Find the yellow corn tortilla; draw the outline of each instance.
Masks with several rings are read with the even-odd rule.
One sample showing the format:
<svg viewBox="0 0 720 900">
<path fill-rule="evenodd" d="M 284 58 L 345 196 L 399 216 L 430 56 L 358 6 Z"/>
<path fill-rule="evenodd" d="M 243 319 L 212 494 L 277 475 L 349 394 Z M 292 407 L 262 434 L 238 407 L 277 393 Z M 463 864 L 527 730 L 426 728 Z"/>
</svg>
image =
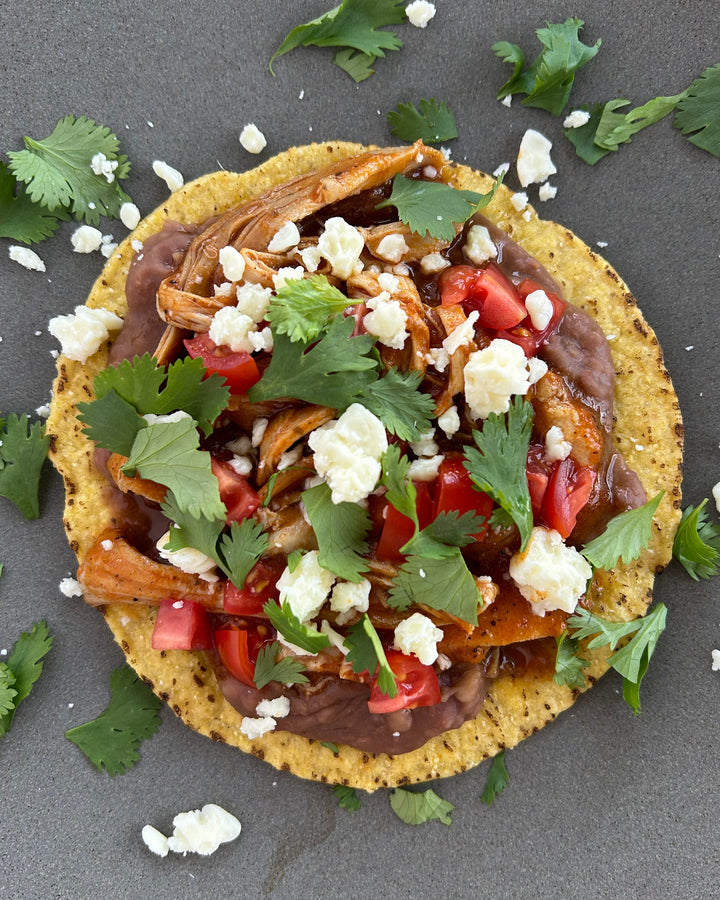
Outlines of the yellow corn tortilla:
<svg viewBox="0 0 720 900">
<path fill-rule="evenodd" d="M 640 477 L 649 498 L 666 491 L 654 523 L 653 543 L 636 563 L 597 574 L 590 595 L 596 611 L 609 619 L 628 620 L 644 614 L 651 601 L 654 575 L 668 563 L 681 506 L 682 424 L 677 399 L 656 337 L 639 310 L 630 291 L 612 267 L 564 226 L 539 219 L 532 208 L 528 221 L 510 204 L 511 191 L 503 186 L 483 213 L 538 259 L 561 286 L 566 300 L 586 310 L 608 334 L 617 374 L 614 441 Z M 217 741 L 231 744 L 299 777 L 368 790 L 418 782 L 460 773 L 535 732 L 572 704 L 580 692 L 555 684 L 551 676 L 544 678 L 503 676 L 492 683 L 484 706 L 476 719 L 436 737 L 417 750 L 397 756 L 375 755 L 341 745 L 337 754 L 317 742 L 278 730 L 251 741 L 240 732 L 241 715 L 225 700 L 204 654 L 150 649 L 156 610 L 147 606 L 123 604 L 103 608 L 106 619 L 130 664 L 191 728 Z M 247 173 L 216 172 L 186 185 L 140 223 L 108 262 L 89 295 L 88 307 L 104 307 L 123 317 L 126 310 L 124 284 L 133 252 L 130 241 L 143 240 L 160 230 L 166 219 L 193 224 L 223 212 L 296 175 L 318 170 L 331 161 L 369 149 L 353 143 L 323 143 L 289 149 Z M 99 533 L 110 524 L 110 513 L 101 499 L 105 480 L 93 466 L 93 444 L 86 439 L 76 416 L 75 402 L 91 398 L 94 375 L 106 365 L 107 348 L 102 348 L 83 365 L 60 356 L 48 429 L 51 439 L 51 458 L 65 480 L 66 502 L 64 521 L 69 541 L 80 562 Z M 452 167 L 455 187 L 486 192 L 494 179 L 459 164 Z M 587 673 L 590 685 L 607 670 L 607 648 L 587 652 L 592 661 Z"/>
</svg>

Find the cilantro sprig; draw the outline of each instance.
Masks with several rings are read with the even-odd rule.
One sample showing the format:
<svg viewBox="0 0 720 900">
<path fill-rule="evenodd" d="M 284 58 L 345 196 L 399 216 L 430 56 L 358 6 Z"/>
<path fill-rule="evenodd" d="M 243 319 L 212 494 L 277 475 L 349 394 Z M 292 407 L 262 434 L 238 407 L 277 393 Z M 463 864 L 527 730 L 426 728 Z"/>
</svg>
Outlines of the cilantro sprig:
<svg viewBox="0 0 720 900">
<path fill-rule="evenodd" d="M 315 654 L 330 646 L 330 641 L 327 635 L 320 632 L 315 628 L 304 624 L 294 613 L 288 601 L 283 601 L 282 606 L 269 599 L 263 606 L 263 611 L 277 631 L 282 635 L 284 639 L 309 654 Z"/>
<path fill-rule="evenodd" d="M 707 579 L 717 575 L 720 561 L 720 525 L 710 520 L 705 508 L 708 502 L 707 497 L 697 507 L 689 506 L 684 510 L 673 543 L 673 555 L 694 580 Z"/>
<path fill-rule="evenodd" d="M 10 413 L 6 421 L 0 418 L 0 495 L 11 501 L 26 519 L 36 519 L 39 515 L 39 488 L 42 468 L 48 452 L 50 440 L 46 434 L 44 424 L 40 422 L 30 424 L 28 415 L 19 416 Z"/>
<path fill-rule="evenodd" d="M 359 301 L 350 299 L 337 288 L 323 275 L 314 275 L 308 278 L 287 280 L 269 304 L 266 315 L 272 327 L 274 335 L 282 334 L 287 335 L 290 341 L 298 341 L 309 342 L 321 334 L 336 315 Z"/>
<path fill-rule="evenodd" d="M 46 622 L 42 620 L 33 624 L 30 632 L 23 632 L 15 643 L 6 662 L 0 664 L 0 736 L 7 734 L 11 727 L 19 704 L 28 696 L 43 670 L 43 660 L 51 648 L 53 639 L 50 635 Z"/>
<path fill-rule="evenodd" d="M 673 123 L 692 144 L 720 158 L 720 117 L 717 100 L 720 93 L 720 62 L 707 68 L 688 88 L 677 105 L 677 111 Z"/>
<path fill-rule="evenodd" d="M 451 815 L 456 806 L 442 798 L 430 788 L 423 791 L 417 791 L 400 787 L 393 790 L 390 795 L 390 805 L 397 816 L 405 823 L 411 825 L 421 825 L 433 820 L 437 820 L 448 826 L 452 824 Z"/>
<path fill-rule="evenodd" d="M 420 99 L 419 104 L 419 111 L 412 102 L 398 104 L 397 109 L 389 112 L 387 118 L 392 133 L 401 140 L 413 142 L 419 139 L 427 144 L 440 143 L 444 141 L 456 139 L 458 134 L 453 113 L 444 100 L 439 103 L 434 99 Z"/>
<path fill-rule="evenodd" d="M 358 811 L 361 807 L 361 802 L 360 798 L 357 794 L 356 789 L 345 785 L 333 785 L 332 790 L 338 801 L 340 808 L 344 809 L 348 812 L 353 812 Z"/>
<path fill-rule="evenodd" d="M 478 605 L 481 598 L 477 585 L 458 547 L 448 547 L 442 559 L 426 556 L 410 555 L 401 566 L 388 595 L 387 604 L 394 609 L 405 610 L 414 604 L 426 606 L 433 609 L 446 612 L 476 626 Z"/>
<path fill-rule="evenodd" d="M 419 390 L 422 374 L 414 370 L 403 372 L 391 367 L 382 377 L 368 385 L 359 395 L 358 401 L 378 417 L 390 433 L 394 434 L 401 440 L 411 442 L 419 439 L 420 435 L 428 432 L 432 426 L 431 420 L 434 412 L 434 401 L 430 395 Z"/>
<path fill-rule="evenodd" d="M 263 645 L 258 652 L 253 679 L 257 688 L 261 689 L 271 682 L 275 681 L 284 684 L 308 683 L 308 679 L 304 672 L 304 668 L 301 662 L 290 656 L 286 656 L 278 659 L 281 647 L 278 641 L 274 641 L 269 644 Z"/>
<path fill-rule="evenodd" d="M 501 750 L 493 759 L 486 778 L 486 783 L 480 800 L 487 805 L 492 805 L 499 794 L 506 788 L 509 783 L 509 775 L 505 763 L 505 750 Z"/>
<path fill-rule="evenodd" d="M 59 218 L 64 217 L 61 210 L 59 213 L 52 212 L 30 198 L 25 185 L 18 184 L 6 164 L 0 161 L 0 236 L 27 244 L 40 242 L 54 233 L 58 226 Z"/>
<path fill-rule="evenodd" d="M 361 581 L 368 567 L 365 555 L 368 549 L 367 537 L 372 527 L 372 522 L 368 514 L 358 504 L 349 502 L 333 503 L 331 497 L 331 488 L 324 483 L 303 492 L 302 499 L 318 543 L 319 552 L 318 561 L 320 565 L 346 581 L 357 583 Z"/>
<path fill-rule="evenodd" d="M 100 772 L 103 768 L 111 776 L 122 774 L 134 766 L 139 759 L 138 749 L 143 740 L 152 737 L 160 725 L 159 710 L 162 703 L 131 668 L 126 665 L 114 670 L 110 677 L 111 699 L 106 709 L 95 719 L 65 732 L 66 738 L 75 744 Z"/>
<path fill-rule="evenodd" d="M 395 675 L 388 662 L 377 632 L 368 615 L 364 613 L 359 621 L 349 627 L 347 636 L 344 642 L 349 651 L 346 657 L 347 661 L 352 663 L 352 671 L 357 674 L 361 674 L 366 671 L 373 677 L 377 672 L 377 684 L 382 693 L 392 698 L 397 695 L 398 689 Z"/>
<path fill-rule="evenodd" d="M 638 558 L 651 539 L 653 517 L 664 495 L 662 491 L 638 508 L 624 511 L 610 520 L 604 532 L 583 547 L 581 553 L 594 567 L 609 570 L 615 567 L 621 560 L 625 565 Z"/>
</svg>

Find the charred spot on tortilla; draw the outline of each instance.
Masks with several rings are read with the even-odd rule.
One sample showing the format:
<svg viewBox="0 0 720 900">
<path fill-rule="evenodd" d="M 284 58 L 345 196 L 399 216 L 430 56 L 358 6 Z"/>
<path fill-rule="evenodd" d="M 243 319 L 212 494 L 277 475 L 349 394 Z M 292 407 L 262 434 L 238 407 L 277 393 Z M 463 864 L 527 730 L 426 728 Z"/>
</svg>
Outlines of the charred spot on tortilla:
<svg viewBox="0 0 720 900">
<path fill-rule="evenodd" d="M 488 192 L 494 180 L 421 145 L 377 150 L 346 142 L 293 148 L 249 172 L 211 174 L 183 187 L 138 226 L 105 267 L 87 302 L 125 317 L 125 326 L 109 351 L 112 363 L 147 349 L 166 365 L 184 353 L 182 339 L 206 334 L 216 311 L 235 304 L 237 284 L 250 283 L 275 290 L 278 270 L 300 268 L 304 278 L 320 274 L 350 298 L 359 336 L 374 328 L 379 373 L 413 371 L 435 404 L 431 421 L 451 412 L 424 447 L 386 435 L 420 472 L 431 457 L 459 460 L 484 420 L 464 395 L 464 366 L 501 336 L 549 369 L 523 392 L 536 420 L 530 443 L 540 481 L 552 477 L 570 444 L 574 471 L 592 471 L 592 485 L 567 544 L 581 543 L 601 530 L 610 515 L 666 490 L 655 520 L 652 546 L 633 564 L 595 573 L 581 603 L 619 621 L 637 618 L 649 608 L 654 574 L 668 562 L 679 511 L 682 429 L 679 408 L 656 338 L 618 274 L 565 227 L 517 212 L 503 186 L 483 213 L 458 226 L 452 242 L 418 235 L 397 220 L 394 208 L 375 209 L 396 175 L 442 182 L 464 191 Z M 248 620 L 224 612 L 223 586 L 183 572 L 156 555 L 157 498 L 122 494 L 77 418 L 77 403 L 86 400 L 95 376 L 109 361 L 104 347 L 84 364 L 61 357 L 48 429 L 54 436 L 52 458 L 72 490 L 65 509 L 66 526 L 79 562 L 86 601 L 99 605 L 134 669 L 198 732 L 238 747 L 299 776 L 366 789 L 412 783 L 459 773 L 538 730 L 573 703 L 580 692 L 553 681 L 555 636 L 562 632 L 568 612 L 551 608 L 538 616 L 508 577 L 507 564 L 520 545 L 515 526 L 487 528 L 460 555 L 478 590 L 477 624 L 430 606 L 396 608 L 386 602 L 404 558 L 381 548 L 387 501 L 377 489 L 363 502 L 369 522 L 364 576 L 371 582 L 367 613 L 391 661 L 418 657 L 392 648 L 395 627 L 419 611 L 441 635 L 438 660 L 418 671 L 432 670 L 430 704 L 372 713 L 367 708 L 374 677 L 358 672 L 334 649 L 301 658 L 309 684 L 248 686 L 234 676 L 215 651 L 153 650 L 157 604 L 168 594 L 202 601 L 214 626 L 247 627 Z M 267 558 L 276 578 L 292 549 L 315 550 L 318 544 L 298 502 L 314 460 L 307 436 L 338 421 L 338 413 L 300 400 L 270 400 L 255 405 L 235 394 L 207 446 L 216 453 L 241 436 L 251 445 L 253 421 L 268 418 L 267 436 L 248 451 L 251 484 L 268 502 L 252 514 L 279 544 Z M 538 289 L 537 317 L 499 328 L 468 314 L 484 305 L 467 301 L 479 272 L 488 270 L 486 238 L 494 248 L 492 290 L 525 299 Z M 329 219 L 343 219 L 362 239 L 348 267 L 318 246 Z M 277 729 L 262 735 L 241 728 L 244 716 L 255 719 L 259 700 L 288 696 L 290 715 L 277 718 Z M 357 608 L 347 619 L 324 603 L 321 614 L 342 637 L 362 616 Z M 239 251 L 246 273 L 227 278 L 217 256 L 225 246 Z M 437 479 L 417 483 L 418 507 L 437 513 Z M 607 670 L 607 648 L 589 652 L 588 687 Z M 384 301 L 394 327 L 363 320 Z M 289 221 L 297 228 L 297 243 L 270 242 Z M 272 350 L 264 348 L 252 354 L 266 371 Z M 557 459 L 548 462 L 546 436 L 556 426 L 551 442 Z M 282 457 L 294 451 L 297 458 L 283 471 L 277 469 Z M 164 319 L 150 324 L 156 296 Z M 126 479 L 124 486 L 142 491 L 141 479 Z M 276 636 L 267 619 L 259 618 L 266 636 Z M 637 407 L 651 426 L 637 426 Z M 268 323 L 262 319 L 251 327 L 259 334 Z M 340 745 L 332 754 L 320 741 Z"/>
</svg>

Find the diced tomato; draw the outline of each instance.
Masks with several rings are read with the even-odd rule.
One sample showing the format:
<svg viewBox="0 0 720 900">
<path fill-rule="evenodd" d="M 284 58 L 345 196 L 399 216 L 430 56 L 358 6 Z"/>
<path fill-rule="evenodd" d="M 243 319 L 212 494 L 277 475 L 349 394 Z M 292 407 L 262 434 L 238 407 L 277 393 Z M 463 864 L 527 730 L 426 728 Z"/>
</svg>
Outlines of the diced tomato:
<svg viewBox="0 0 720 900">
<path fill-rule="evenodd" d="M 269 600 L 278 599 L 279 595 L 276 584 L 281 572 L 262 559 L 253 568 L 248 575 L 243 588 L 239 589 L 230 580 L 226 584 L 224 595 L 224 609 L 228 614 L 253 616 L 262 614 L 262 607 Z"/>
<path fill-rule="evenodd" d="M 396 696 L 392 698 L 380 691 L 375 677 L 371 685 L 371 694 L 368 704 L 369 713 L 385 713 L 403 709 L 410 709 L 427 706 L 432 706 L 440 702 L 441 698 L 440 688 L 437 676 L 432 666 L 423 664 L 415 656 L 407 655 L 395 650 L 390 649 L 385 651 L 388 662 L 396 677 L 398 690 Z"/>
<path fill-rule="evenodd" d="M 460 457 L 446 457 L 442 462 L 439 469 L 433 513 L 433 519 L 440 513 L 446 513 L 450 511 L 457 511 L 462 514 L 468 512 L 472 512 L 484 518 L 486 522 L 474 536 L 475 540 L 480 540 L 487 531 L 489 526 L 488 521 L 493 505 L 493 501 L 487 494 L 476 490 L 468 472 Z"/>
<path fill-rule="evenodd" d="M 220 496 L 227 509 L 227 523 L 238 522 L 250 516 L 260 506 L 260 499 L 258 494 L 251 486 L 245 477 L 237 473 L 227 462 L 211 457 L 211 465 L 213 474 L 217 477 L 219 484 Z"/>
<path fill-rule="evenodd" d="M 236 394 L 244 393 L 260 379 L 261 374 L 254 359 L 249 353 L 241 351 L 235 352 L 223 345 L 216 345 L 206 333 L 184 341 L 188 354 L 193 358 L 201 357 L 208 374 L 215 373 L 223 377 L 231 393 Z"/>
<path fill-rule="evenodd" d="M 174 649 L 179 650 L 204 650 L 212 648 L 212 636 L 209 616 L 206 609 L 197 601 L 168 598 L 162 601 L 159 607 L 151 641 L 152 648 L 158 650 Z"/>
<path fill-rule="evenodd" d="M 479 269 L 468 266 L 450 267 L 442 272 L 439 281 L 443 307 L 462 303 L 465 313 L 469 314 L 476 309 L 479 313 L 478 323 L 483 327 L 496 330 L 514 328 L 527 317 L 527 311 L 523 301 L 512 282 L 504 275 L 497 265 L 491 262 L 485 268 Z"/>
<path fill-rule="evenodd" d="M 471 287 L 478 274 L 478 268 L 466 265 L 446 267 L 441 273 L 438 282 L 442 306 L 451 306 L 462 302 L 469 296 Z"/>
<path fill-rule="evenodd" d="M 543 501 L 551 473 L 553 469 L 553 464 L 546 461 L 544 457 L 545 449 L 544 444 L 530 444 L 527 460 L 526 472 L 534 520 L 539 521 L 541 516 Z"/>
<path fill-rule="evenodd" d="M 376 552 L 377 559 L 396 561 L 403 560 L 404 556 L 399 550 L 414 536 L 414 524 L 410 518 L 397 511 L 389 502 L 386 507 L 383 528 Z M 433 502 L 427 482 L 415 482 L 416 494 L 416 507 L 420 529 L 425 528 L 433 519 Z"/>
<path fill-rule="evenodd" d="M 557 531 L 564 539 L 569 537 L 576 523 L 578 514 L 588 501 L 596 480 L 596 472 L 592 468 L 577 465 L 569 456 L 557 465 L 550 477 L 543 501 L 542 517 L 547 525 Z"/>
<path fill-rule="evenodd" d="M 215 645 L 223 663 L 230 673 L 237 679 L 250 687 L 255 687 L 254 680 L 255 665 L 260 648 L 273 639 L 269 631 L 265 629 L 268 634 L 263 634 L 257 629 L 249 629 L 228 626 L 217 629 L 214 633 Z"/>
<path fill-rule="evenodd" d="M 524 301 L 532 292 L 543 289 L 553 305 L 553 314 L 546 328 L 541 331 L 536 330 L 533 326 L 529 315 L 514 328 L 507 329 L 499 333 L 498 337 L 508 340 L 521 346 L 526 356 L 530 358 L 536 355 L 539 348 L 556 329 L 566 307 L 566 302 L 555 293 L 546 290 L 538 283 L 530 279 L 524 279 L 516 289 Z"/>
</svg>

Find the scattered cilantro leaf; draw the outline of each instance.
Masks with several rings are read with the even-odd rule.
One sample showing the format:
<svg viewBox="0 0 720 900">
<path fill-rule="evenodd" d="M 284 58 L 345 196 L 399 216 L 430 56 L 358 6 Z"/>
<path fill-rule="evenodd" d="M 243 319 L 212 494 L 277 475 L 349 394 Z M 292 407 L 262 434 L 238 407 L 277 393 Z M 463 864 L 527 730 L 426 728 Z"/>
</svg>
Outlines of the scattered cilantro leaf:
<svg viewBox="0 0 720 900">
<path fill-rule="evenodd" d="M 677 105 L 677 111 L 673 123 L 693 144 L 717 157 L 720 157 L 720 114 L 718 100 L 720 93 L 720 62 L 707 68 L 690 86 Z"/>
<path fill-rule="evenodd" d="M 0 717 L 0 735 L 7 733 L 11 725 L 15 712 L 21 701 L 29 695 L 34 684 L 42 673 L 44 658 L 52 646 L 52 640 L 46 622 L 42 620 L 33 624 L 30 632 L 23 632 L 15 643 L 9 656 L 6 664 L 14 677 L 13 688 L 16 692 L 14 700 L 14 708 Z"/>
<path fill-rule="evenodd" d="M 366 671 L 373 677 L 377 671 L 377 684 L 382 693 L 392 698 L 396 696 L 398 690 L 395 676 L 388 662 L 377 632 L 368 615 L 364 613 L 359 621 L 349 627 L 347 636 L 344 642 L 349 651 L 345 659 L 352 664 L 352 671 L 358 675 Z"/>
<path fill-rule="evenodd" d="M 218 552 L 218 540 L 225 526 L 225 517 L 212 519 L 190 515 L 185 510 L 181 509 L 171 492 L 167 492 L 164 500 L 161 505 L 162 512 L 173 524 L 170 528 L 167 549 L 173 551 L 189 548 L 195 549 L 214 559 L 221 568 L 223 561 Z"/>
<path fill-rule="evenodd" d="M 527 456 L 533 421 L 533 409 L 531 404 L 518 396 L 513 401 L 506 416 L 491 413 L 483 424 L 482 431 L 474 430 L 473 435 L 477 448 L 467 447 L 465 465 L 474 484 L 489 496 L 510 515 L 518 527 L 521 538 L 521 550 L 526 547 L 532 531 L 533 519 L 526 473 Z"/>
<path fill-rule="evenodd" d="M 0 430 L 0 495 L 11 501 L 26 519 L 36 519 L 39 515 L 39 487 L 42 468 L 47 455 L 50 441 L 41 422 L 29 423 L 29 417 L 25 414 L 19 417 L 15 414 L 10 414 Z"/>
<path fill-rule="evenodd" d="M 332 790 L 338 801 L 339 807 L 349 812 L 358 811 L 361 807 L 361 801 L 357 794 L 355 789 L 349 786 L 341 785 L 333 785 Z"/>
<path fill-rule="evenodd" d="M 477 626 L 477 610 L 481 597 L 477 586 L 458 547 L 448 548 L 447 555 L 440 559 L 423 556 L 408 555 L 395 578 L 387 599 L 388 606 L 405 611 L 413 604 L 423 605 L 433 609 L 445 611 Z"/>
<path fill-rule="evenodd" d="M 287 335 L 276 335 L 270 363 L 260 381 L 250 388 L 248 395 L 252 403 L 283 397 L 290 397 L 311 403 L 330 407 L 342 412 L 355 401 L 361 392 L 377 379 L 377 360 L 369 356 L 375 341 L 369 334 L 351 337 L 355 323 L 353 318 L 337 316 L 331 323 L 326 332 L 318 341 L 311 344 L 304 342 L 292 342 Z"/>
<path fill-rule="evenodd" d="M 318 561 L 320 565 L 346 581 L 357 583 L 361 581 L 368 567 L 364 556 L 368 550 L 367 537 L 372 527 L 372 522 L 367 512 L 356 503 L 346 502 L 332 503 L 330 486 L 324 483 L 303 492 L 302 499 L 317 539 L 319 551 Z"/>
<path fill-rule="evenodd" d="M 58 217 L 30 198 L 24 185 L 16 192 L 17 182 L 5 163 L 0 162 L 0 236 L 27 244 L 39 242 L 53 234 L 58 225 Z"/>
<path fill-rule="evenodd" d="M 454 240 L 455 236 L 454 223 L 464 223 L 479 207 L 484 195 L 472 191 L 456 189 L 445 183 L 411 179 L 399 174 L 394 177 L 392 192 L 389 198 L 377 204 L 378 209 L 391 206 L 396 207 L 399 218 L 414 232 L 422 236 L 427 233 L 432 237 L 447 240 Z"/>
<path fill-rule="evenodd" d="M 270 60 L 270 69 L 272 73 L 274 60 L 299 46 L 337 47 L 356 50 L 368 57 L 385 57 L 385 51 L 398 50 L 402 45 L 394 31 L 381 31 L 377 29 L 403 22 L 405 18 L 405 0 L 343 0 L 339 5 L 315 19 L 292 29 Z M 354 77 L 354 70 L 365 77 L 370 61 L 351 62 L 349 56 L 341 59 L 339 66 Z"/>
<path fill-rule="evenodd" d="M 614 651 L 619 642 L 625 638 L 632 636 L 628 643 L 608 658 L 608 664 L 623 677 L 623 696 L 637 716 L 640 710 L 639 688 L 658 640 L 665 628 L 666 622 L 667 610 L 663 603 L 658 603 L 654 609 L 643 618 L 627 622 L 612 623 L 589 611 L 579 607 L 574 615 L 567 620 L 568 627 L 574 631 L 573 639 L 593 638 L 586 644 L 590 650 L 607 645 Z"/>
<path fill-rule="evenodd" d="M 564 631 L 557 641 L 557 648 L 554 678 L 555 683 L 559 685 L 565 685 L 571 688 L 583 689 L 586 685 L 585 675 L 582 670 L 590 665 L 586 659 L 578 656 L 578 641 L 572 637 L 568 631 Z"/>
<path fill-rule="evenodd" d="M 543 48 L 534 62 L 525 68 L 525 57 L 520 47 L 505 41 L 494 44 L 492 50 L 504 61 L 512 64 L 514 68 L 512 76 L 498 91 L 497 98 L 501 99 L 510 94 L 525 94 L 523 105 L 544 109 L 555 115 L 560 115 L 568 101 L 576 72 L 593 59 L 600 49 L 601 43 L 599 39 L 593 46 L 585 45 L 578 36 L 585 22 L 576 18 L 568 18 L 565 22 L 556 24 L 545 23 L 547 27 L 535 30 Z"/>
<path fill-rule="evenodd" d="M 276 630 L 288 641 L 307 653 L 314 654 L 331 645 L 328 636 L 320 632 L 316 628 L 308 626 L 302 623 L 292 610 L 288 601 L 284 601 L 280 607 L 275 601 L 269 600 L 263 605 L 263 610 Z"/>
<path fill-rule="evenodd" d="M 711 578 L 717 574 L 720 560 L 720 526 L 708 519 L 705 507 L 708 501 L 706 497 L 698 507 L 688 506 L 684 511 L 673 542 L 673 555 L 694 580 Z"/>
<path fill-rule="evenodd" d="M 389 112 L 387 117 L 392 133 L 401 140 L 413 142 L 419 139 L 428 144 L 437 143 L 458 138 L 458 134 L 453 114 L 443 100 L 439 105 L 435 99 L 420 99 L 419 104 L 419 111 L 411 102 L 398 104 L 397 109 Z"/>
<path fill-rule="evenodd" d="M 99 224 L 101 215 L 119 217 L 120 206 L 131 199 L 120 187 L 119 181 L 128 177 L 130 166 L 126 156 L 119 154 L 119 140 L 108 128 L 96 124 L 92 119 L 69 115 L 61 119 L 47 138 L 37 141 L 26 136 L 24 140 L 26 149 L 9 153 L 10 167 L 16 179 L 26 184 L 27 193 L 32 201 L 41 204 L 51 211 L 65 207 L 78 219 L 84 219 L 91 225 Z M 107 159 L 118 163 L 112 182 L 108 182 L 105 176 L 95 174 L 91 167 L 92 157 L 102 152 Z"/>
<path fill-rule="evenodd" d="M 218 481 L 211 469 L 211 458 L 209 453 L 198 449 L 199 441 L 194 420 L 188 417 L 176 421 L 154 423 L 139 431 L 127 462 L 122 468 L 123 473 L 133 476 L 137 472 L 140 476 L 164 485 L 172 491 L 179 508 L 193 516 L 211 519 L 223 518 L 226 514 L 226 509 L 220 498 Z"/>
<path fill-rule="evenodd" d="M 609 570 L 615 567 L 620 560 L 625 564 L 637 559 L 642 551 L 649 543 L 651 538 L 653 517 L 665 492 L 661 491 L 653 498 L 638 508 L 621 513 L 610 521 L 605 531 L 582 548 L 581 553 L 594 567 Z"/>
<path fill-rule="evenodd" d="M 430 395 L 418 390 L 423 375 L 413 369 L 403 373 L 394 368 L 390 368 L 383 376 L 368 386 L 359 397 L 359 402 L 380 419 L 388 431 L 404 441 L 417 441 L 422 433 L 427 433 L 431 428 L 434 409 L 434 401 Z"/>
<path fill-rule="evenodd" d="M 440 512 L 431 523 L 412 537 L 401 549 L 403 553 L 429 558 L 441 559 L 454 555 L 454 548 L 463 547 L 475 541 L 474 535 L 480 531 L 485 519 L 471 511 L 461 514 L 457 511 Z"/>
<path fill-rule="evenodd" d="M 339 750 L 338 746 L 334 743 L 327 741 L 320 741 L 320 745 L 329 750 L 334 754 L 338 754 Z"/>
<path fill-rule="evenodd" d="M 134 406 L 111 389 L 95 400 L 77 403 L 79 420 L 84 424 L 86 436 L 100 448 L 126 456 L 130 455 L 136 437 L 140 430 L 146 427 L 148 423 L 136 410 Z"/>
<path fill-rule="evenodd" d="M 672 96 L 659 96 L 638 107 L 626 112 L 619 113 L 618 110 L 629 105 L 630 101 L 622 99 L 615 99 L 605 102 L 593 141 L 599 148 L 615 152 L 620 144 L 629 143 L 633 135 L 660 120 L 674 110 L 678 102 L 685 97 L 685 93 Z"/>
<path fill-rule="evenodd" d="M 314 340 L 326 327 L 335 315 L 342 313 L 347 307 L 361 301 L 350 299 L 330 282 L 324 275 L 314 275 L 309 278 L 287 280 L 269 304 L 266 316 L 272 327 L 273 335 L 286 334 L 292 342 Z"/>
<path fill-rule="evenodd" d="M 112 695 L 109 705 L 96 719 L 65 732 L 65 736 L 79 747 L 93 765 L 100 771 L 104 768 L 110 776 L 124 773 L 135 765 L 139 758 L 138 748 L 142 741 L 153 736 L 161 724 L 158 712 L 162 703 L 129 666 L 125 665 L 114 670 L 110 677 L 110 683 Z"/>
<path fill-rule="evenodd" d="M 233 521 L 230 527 L 230 532 L 223 534 L 220 543 L 221 556 L 223 565 L 221 566 L 235 586 L 241 590 L 250 572 L 268 548 L 269 540 L 268 536 L 263 533 L 261 524 L 253 518 L 245 518 L 241 522 Z"/>
<path fill-rule="evenodd" d="M 288 571 L 292 574 L 295 570 L 299 564 L 303 557 L 304 551 L 300 549 L 296 549 L 289 554 L 287 558 L 287 565 Z"/>
<path fill-rule="evenodd" d="M 496 798 L 507 786 L 509 782 L 509 774 L 504 762 L 505 754 L 505 750 L 501 750 L 493 759 L 487 775 L 485 787 L 481 796 L 481 801 L 487 805 L 492 805 Z"/>
<path fill-rule="evenodd" d="M 405 823 L 411 825 L 420 825 L 437 819 L 445 825 L 452 825 L 451 814 L 456 807 L 442 798 L 430 788 L 423 791 L 415 791 L 405 788 L 395 788 L 390 795 L 390 804 L 396 815 Z"/>
<path fill-rule="evenodd" d="M 307 683 L 308 679 L 304 674 L 304 667 L 300 661 L 290 656 L 283 657 L 277 661 L 276 657 L 282 648 L 277 640 L 263 646 L 259 650 L 255 666 L 254 681 L 257 688 L 261 689 L 271 682 L 276 681 L 283 684 L 298 683 Z"/>
<path fill-rule="evenodd" d="M 588 121 L 585 125 L 575 128 L 565 128 L 563 132 L 575 149 L 576 154 L 589 165 L 593 165 L 610 153 L 610 149 L 603 149 L 596 144 L 594 138 L 604 110 L 604 104 L 596 103 L 593 107 Z M 587 105 L 582 105 L 577 108 L 588 110 Z"/>
<path fill-rule="evenodd" d="M 15 683 L 15 676 L 7 664 L 3 662 L 0 665 L 0 734 L 6 733 L 5 723 L 15 711 L 15 700 L 17 693 L 13 686 Z"/>
<path fill-rule="evenodd" d="M 400 449 L 397 444 L 390 444 L 382 459 L 382 467 L 381 484 L 386 487 L 386 499 L 396 510 L 412 520 L 417 531 L 419 526 L 416 502 L 417 498 L 416 488 L 408 476 L 410 462 L 407 456 L 401 454 Z"/>
<path fill-rule="evenodd" d="M 333 63 L 347 73 L 356 83 L 360 83 L 370 77 L 376 71 L 372 67 L 377 57 L 351 48 L 346 48 L 338 51 L 333 58 Z"/>
</svg>

